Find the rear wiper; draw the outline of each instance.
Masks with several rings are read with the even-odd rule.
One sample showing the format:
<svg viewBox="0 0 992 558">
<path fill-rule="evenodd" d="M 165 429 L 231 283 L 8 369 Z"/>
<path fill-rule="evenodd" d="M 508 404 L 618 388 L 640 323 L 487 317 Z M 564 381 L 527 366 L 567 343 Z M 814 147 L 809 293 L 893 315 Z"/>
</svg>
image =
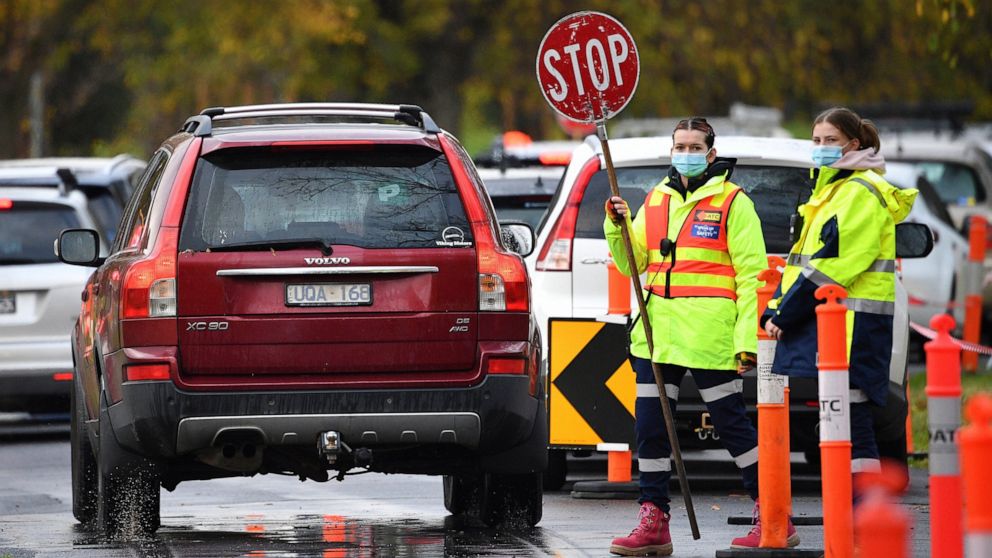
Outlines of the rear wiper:
<svg viewBox="0 0 992 558">
<path fill-rule="evenodd" d="M 226 244 L 218 246 L 211 246 L 207 249 L 212 252 L 243 250 L 262 250 L 279 248 L 283 249 L 313 247 L 318 247 L 324 256 L 330 255 L 333 251 L 330 243 L 323 239 L 317 238 L 306 238 L 303 239 L 266 240 Z"/>
</svg>

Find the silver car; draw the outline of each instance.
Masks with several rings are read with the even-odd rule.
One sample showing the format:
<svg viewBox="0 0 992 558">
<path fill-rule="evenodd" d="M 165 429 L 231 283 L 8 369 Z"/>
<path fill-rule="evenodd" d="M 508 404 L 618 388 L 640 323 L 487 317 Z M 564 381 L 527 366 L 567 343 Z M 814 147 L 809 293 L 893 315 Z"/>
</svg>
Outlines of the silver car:
<svg viewBox="0 0 992 558">
<path fill-rule="evenodd" d="M 120 159 L 35 160 L 0 162 L 0 420 L 6 422 L 68 411 L 73 365 L 69 342 L 71 329 L 83 303 L 80 294 L 91 269 L 59 263 L 52 246 L 62 229 L 91 228 L 101 233 L 101 252 L 105 253 L 117 229 L 131 178 L 144 168 L 144 163 L 130 157 L 123 166 Z M 74 162 L 72 167 L 60 165 Z"/>
</svg>

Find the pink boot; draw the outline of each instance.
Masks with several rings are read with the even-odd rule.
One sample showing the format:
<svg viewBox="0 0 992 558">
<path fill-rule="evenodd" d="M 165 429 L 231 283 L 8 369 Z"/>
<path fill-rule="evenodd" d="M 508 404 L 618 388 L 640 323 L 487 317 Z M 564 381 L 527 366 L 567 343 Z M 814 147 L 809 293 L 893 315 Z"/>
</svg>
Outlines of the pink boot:
<svg viewBox="0 0 992 558">
<path fill-rule="evenodd" d="M 629 536 L 613 539 L 610 549 L 610 553 L 626 556 L 658 555 L 663 556 L 671 555 L 673 551 L 669 529 L 670 515 L 664 512 L 654 504 L 650 502 L 646 502 L 641 505 L 639 513 L 639 523 Z"/>
<path fill-rule="evenodd" d="M 732 549 L 743 549 L 758 548 L 760 544 L 762 531 L 761 527 L 760 510 L 760 503 L 756 500 L 753 510 L 754 525 L 747 535 L 733 539 L 731 546 Z M 787 547 L 795 547 L 800 543 L 800 539 L 792 522 L 789 518 L 787 529 L 787 539 L 786 543 Z"/>
</svg>

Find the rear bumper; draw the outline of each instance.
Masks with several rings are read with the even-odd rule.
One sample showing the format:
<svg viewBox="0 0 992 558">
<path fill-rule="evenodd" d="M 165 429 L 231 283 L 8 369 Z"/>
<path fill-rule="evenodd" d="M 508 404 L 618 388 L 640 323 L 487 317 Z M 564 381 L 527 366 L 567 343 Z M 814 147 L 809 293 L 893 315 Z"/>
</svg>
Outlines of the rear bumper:
<svg viewBox="0 0 992 558">
<path fill-rule="evenodd" d="M 0 412 L 59 413 L 67 413 L 69 409 L 69 400 L 72 387 L 72 381 L 55 381 L 54 374 L 67 372 L 63 367 L 52 369 L 36 369 L 28 372 L 20 371 L 0 370 Z M 71 365 L 68 370 L 72 370 Z"/>
<path fill-rule="evenodd" d="M 170 381 L 123 383 L 123 399 L 109 407 L 110 421 L 119 444 L 135 453 L 154 460 L 179 459 L 233 439 L 247 439 L 264 446 L 297 446 L 315 450 L 320 431 L 338 430 L 347 446 L 376 448 L 433 447 L 449 450 L 484 461 L 521 447 L 522 454 L 516 456 L 521 469 L 543 468 L 547 442 L 542 393 L 536 398 L 530 395 L 528 376 L 490 376 L 474 387 L 415 390 L 342 390 L 222 393 L 181 391 Z M 543 440 L 533 441 L 535 431 L 544 431 Z"/>
</svg>

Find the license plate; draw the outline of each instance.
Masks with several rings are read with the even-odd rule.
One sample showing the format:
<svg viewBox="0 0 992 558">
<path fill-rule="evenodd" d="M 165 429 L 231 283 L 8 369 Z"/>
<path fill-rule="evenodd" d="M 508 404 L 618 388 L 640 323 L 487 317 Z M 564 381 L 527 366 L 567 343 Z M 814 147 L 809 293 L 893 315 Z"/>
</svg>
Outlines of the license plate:
<svg viewBox="0 0 992 558">
<path fill-rule="evenodd" d="M 372 301 L 371 284 L 286 284 L 286 306 L 333 306 L 370 305 Z"/>
<path fill-rule="evenodd" d="M 0 292 L 0 314 L 11 314 L 16 313 L 16 300 L 14 294 L 9 292 Z"/>
</svg>

